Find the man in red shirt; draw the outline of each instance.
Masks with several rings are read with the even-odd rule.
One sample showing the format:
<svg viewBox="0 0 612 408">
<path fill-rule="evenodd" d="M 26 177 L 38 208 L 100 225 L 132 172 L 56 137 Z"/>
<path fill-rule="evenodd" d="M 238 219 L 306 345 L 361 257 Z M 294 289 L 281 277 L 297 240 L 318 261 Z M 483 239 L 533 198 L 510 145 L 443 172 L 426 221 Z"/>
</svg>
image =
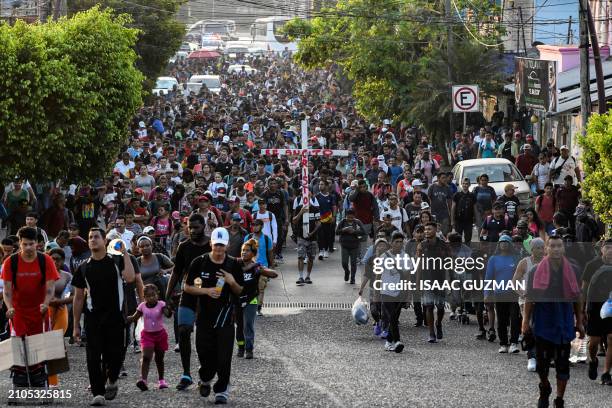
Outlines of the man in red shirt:
<svg viewBox="0 0 612 408">
<path fill-rule="evenodd" d="M 538 163 L 538 159 L 532 152 L 532 146 L 529 144 L 525 144 L 523 147 L 523 152 L 517 156 L 515 160 L 515 164 L 523 176 L 528 176 L 532 173 L 534 166 Z"/>
<path fill-rule="evenodd" d="M 14 274 L 12 256 L 5 259 L 2 270 L 2 279 L 4 283 L 4 301 L 7 307 L 7 317 L 12 320 L 12 334 L 16 336 L 40 334 L 43 330 L 43 317 L 47 314 L 48 306 L 54 294 L 55 281 L 60 278 L 52 258 L 45 254 L 38 254 L 36 250 L 37 244 L 37 229 L 29 227 L 22 227 L 18 232 L 20 251 L 16 254 L 17 260 L 17 270 Z M 40 262 L 44 262 L 45 275 L 42 274 Z"/>
<path fill-rule="evenodd" d="M 581 194 L 577 187 L 573 185 L 573 178 L 571 175 L 567 175 L 564 179 L 564 185 L 558 188 L 555 195 L 556 200 L 557 210 L 565 215 L 569 221 L 571 230 L 575 232 L 575 217 L 574 213 L 581 197 Z"/>
<path fill-rule="evenodd" d="M 367 235 L 370 235 L 378 220 L 379 216 L 379 208 L 376 199 L 373 194 L 368 191 L 365 180 L 359 180 L 357 187 L 357 189 L 353 190 L 349 193 L 349 199 L 355 211 L 355 216 L 364 224 L 364 228 L 367 234 L 364 240 L 367 240 Z"/>
</svg>

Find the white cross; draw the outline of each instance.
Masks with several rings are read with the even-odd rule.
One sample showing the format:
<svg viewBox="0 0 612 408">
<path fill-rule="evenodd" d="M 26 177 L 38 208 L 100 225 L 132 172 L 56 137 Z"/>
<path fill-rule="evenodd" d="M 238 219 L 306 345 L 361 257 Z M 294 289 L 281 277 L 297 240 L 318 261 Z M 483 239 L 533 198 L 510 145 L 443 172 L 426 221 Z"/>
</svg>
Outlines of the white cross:
<svg viewBox="0 0 612 408">
<path fill-rule="evenodd" d="M 302 193 L 302 205 L 305 209 L 310 204 L 309 191 L 308 159 L 312 156 L 339 157 L 347 157 L 351 151 L 347 150 L 317 149 L 308 149 L 308 119 L 301 120 L 301 149 L 263 149 L 263 155 L 301 155 Z M 309 231 L 309 212 L 303 213 L 303 237 L 307 238 Z"/>
</svg>

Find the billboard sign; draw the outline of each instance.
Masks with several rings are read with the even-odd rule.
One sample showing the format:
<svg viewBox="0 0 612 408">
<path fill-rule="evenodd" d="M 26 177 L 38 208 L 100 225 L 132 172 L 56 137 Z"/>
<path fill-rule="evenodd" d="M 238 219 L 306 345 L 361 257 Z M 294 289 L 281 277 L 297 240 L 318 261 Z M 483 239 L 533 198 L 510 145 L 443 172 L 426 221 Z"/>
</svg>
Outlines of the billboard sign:
<svg viewBox="0 0 612 408">
<path fill-rule="evenodd" d="M 517 57 L 515 60 L 515 99 L 518 107 L 524 107 L 547 112 L 555 112 L 557 108 L 556 69 L 556 61 L 541 60 Z"/>
</svg>

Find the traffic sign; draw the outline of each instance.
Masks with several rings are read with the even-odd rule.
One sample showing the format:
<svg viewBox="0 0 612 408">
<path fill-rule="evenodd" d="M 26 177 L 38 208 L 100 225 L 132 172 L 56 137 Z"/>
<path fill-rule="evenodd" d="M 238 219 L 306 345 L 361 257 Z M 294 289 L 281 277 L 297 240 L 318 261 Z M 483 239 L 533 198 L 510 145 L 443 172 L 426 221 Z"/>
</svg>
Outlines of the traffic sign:
<svg viewBox="0 0 612 408">
<path fill-rule="evenodd" d="M 453 112 L 457 113 L 466 112 L 479 112 L 479 91 L 477 85 L 458 85 L 452 87 L 452 94 Z"/>
</svg>

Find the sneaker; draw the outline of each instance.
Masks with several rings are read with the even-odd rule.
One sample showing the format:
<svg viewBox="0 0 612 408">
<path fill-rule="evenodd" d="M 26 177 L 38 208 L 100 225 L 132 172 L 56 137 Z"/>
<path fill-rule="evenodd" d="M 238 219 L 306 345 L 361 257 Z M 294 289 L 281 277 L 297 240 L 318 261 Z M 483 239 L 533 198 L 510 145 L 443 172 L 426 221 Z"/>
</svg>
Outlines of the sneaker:
<svg viewBox="0 0 612 408">
<path fill-rule="evenodd" d="M 222 392 L 224 393 L 216 393 L 215 396 L 215 404 L 219 405 L 223 404 L 227 404 L 228 400 L 228 393 L 226 392 Z"/>
<path fill-rule="evenodd" d="M 329 254 L 327 250 L 324 250 L 323 253 L 323 258 L 327 259 L 328 257 L 329 259 Z"/>
<path fill-rule="evenodd" d="M 138 388 L 142 391 L 147 391 L 148 389 L 147 381 L 141 378 L 141 379 L 138 380 L 136 384 L 137 388 Z"/>
<path fill-rule="evenodd" d="M 180 353 L 180 348 L 179 344 L 176 344 L 174 348 L 174 352 L 179 353 Z"/>
<path fill-rule="evenodd" d="M 535 372 L 536 370 L 537 365 L 536 360 L 535 358 L 529 358 L 528 361 L 527 370 L 530 372 Z"/>
<path fill-rule="evenodd" d="M 451 312 L 451 313 L 449 317 L 450 320 L 456 320 L 456 316 L 455 312 Z"/>
<path fill-rule="evenodd" d="M 350 280 L 350 284 L 354 285 L 355 283 L 355 279 L 354 278 Z"/>
<path fill-rule="evenodd" d="M 552 388 L 549 383 L 549 385 L 545 387 L 540 382 L 539 387 L 540 394 L 539 396 L 537 408 L 548 408 L 549 406 L 549 397 L 552 392 Z"/>
<path fill-rule="evenodd" d="M 207 398 L 210 394 L 211 390 L 211 386 L 210 383 L 206 383 L 200 382 L 198 385 L 200 395 L 202 396 L 200 397 Z"/>
<path fill-rule="evenodd" d="M 386 330 L 382 330 L 380 336 L 381 339 L 386 339 L 388 336 L 388 331 Z"/>
<path fill-rule="evenodd" d="M 435 335 L 430 335 L 428 341 L 428 343 L 435 344 L 433 343 L 437 343 L 437 340 Z"/>
<path fill-rule="evenodd" d="M 133 347 L 133 352 L 134 354 L 138 354 L 141 353 L 141 350 L 139 345 L 137 344 L 136 343 Z"/>
<path fill-rule="evenodd" d="M 375 337 L 376 336 L 380 336 L 382 330 L 379 324 L 377 323 L 376 322 L 373 329 Z"/>
<path fill-rule="evenodd" d="M 106 389 L 105 393 L 104 398 L 109 401 L 115 399 L 118 393 L 118 385 L 115 381 L 115 383 L 110 383 L 110 382 L 106 384 Z"/>
<path fill-rule="evenodd" d="M 158 389 L 166 389 L 168 388 L 168 384 L 167 383 L 164 379 L 160 379 L 158 382 Z"/>
<path fill-rule="evenodd" d="M 483 328 L 483 330 L 480 330 L 478 334 L 476 335 L 476 339 L 481 340 L 487 339 L 486 338 L 486 332 Z"/>
<path fill-rule="evenodd" d="M 349 281 L 349 276 L 351 275 L 347 272 L 345 272 L 344 277 L 344 281 L 347 282 Z"/>
<path fill-rule="evenodd" d="M 417 328 L 415 327 L 423 327 L 423 320 L 417 320 L 413 326 L 413 327 Z"/>
<path fill-rule="evenodd" d="M 100 395 L 96 395 L 98 396 L 94 396 L 90 404 L 92 406 L 102 406 L 106 405 L 106 401 L 104 396 Z"/>
<path fill-rule="evenodd" d="M 127 370 L 126 370 L 124 365 L 122 364 L 120 371 L 120 376 L 119 374 L 120 379 L 122 377 L 127 377 L 128 375 Z"/>
<path fill-rule="evenodd" d="M 554 399 L 554 408 L 564 408 L 564 400 L 562 398 L 558 397 Z"/>
<path fill-rule="evenodd" d="M 598 359 L 596 357 L 590 361 L 589 364 L 588 371 L 588 375 L 589 379 L 594 380 L 598 379 L 597 378 L 598 363 Z"/>
<path fill-rule="evenodd" d="M 311 279 L 309 278 L 311 277 L 306 277 L 308 278 L 305 278 L 304 282 L 307 284 L 311 284 L 313 283 Z"/>
<path fill-rule="evenodd" d="M 394 343 L 387 341 L 386 340 L 384 347 L 385 350 L 388 351 L 393 351 Z"/>
<path fill-rule="evenodd" d="M 308 262 L 308 260 L 306 259 L 305 260 L 304 258 L 303 263 L 305 266 Z"/>
<path fill-rule="evenodd" d="M 303 286 L 305 282 L 303 278 L 300 277 L 296 282 L 296 285 L 301 286 Z"/>
<path fill-rule="evenodd" d="M 262 311 L 261 307 L 258 307 L 256 314 L 257 316 L 262 317 L 264 316 L 262 312 Z"/>
<path fill-rule="evenodd" d="M 503 345 L 498 349 L 498 353 L 503 354 L 508 353 L 509 349 L 508 346 Z"/>
<path fill-rule="evenodd" d="M 323 260 L 324 256 L 323 255 L 323 251 L 319 251 L 318 259 L 321 260 Z"/>
<path fill-rule="evenodd" d="M 186 389 L 191 385 L 193 384 L 193 381 L 191 377 L 187 375 L 182 375 L 176 387 L 177 390 L 181 391 Z"/>
<path fill-rule="evenodd" d="M 493 342 L 495 341 L 497 337 L 496 338 L 496 333 L 495 329 L 492 329 L 492 328 L 487 331 L 487 339 L 489 342 Z"/>
<path fill-rule="evenodd" d="M 436 327 L 436 336 L 438 340 L 443 339 L 443 335 L 442 326 L 441 324 L 437 324 Z"/>
<path fill-rule="evenodd" d="M 520 352 L 520 350 L 518 346 L 518 344 L 514 343 L 513 342 L 510 346 L 509 351 L 510 354 L 515 354 Z"/>
<path fill-rule="evenodd" d="M 393 351 L 396 353 L 401 353 L 403 351 L 404 347 L 403 343 L 399 341 L 398 341 L 396 342 L 395 342 Z"/>
<path fill-rule="evenodd" d="M 244 347 L 239 347 L 237 353 L 237 357 L 241 357 L 240 358 L 244 357 L 245 351 Z"/>
<path fill-rule="evenodd" d="M 609 372 L 607 373 L 603 373 L 601 376 L 601 384 L 604 385 L 612 385 L 612 377 L 610 373 Z"/>
<path fill-rule="evenodd" d="M 251 350 L 246 350 L 245 359 L 253 359 L 254 355 L 253 357 L 253 351 Z"/>
</svg>

